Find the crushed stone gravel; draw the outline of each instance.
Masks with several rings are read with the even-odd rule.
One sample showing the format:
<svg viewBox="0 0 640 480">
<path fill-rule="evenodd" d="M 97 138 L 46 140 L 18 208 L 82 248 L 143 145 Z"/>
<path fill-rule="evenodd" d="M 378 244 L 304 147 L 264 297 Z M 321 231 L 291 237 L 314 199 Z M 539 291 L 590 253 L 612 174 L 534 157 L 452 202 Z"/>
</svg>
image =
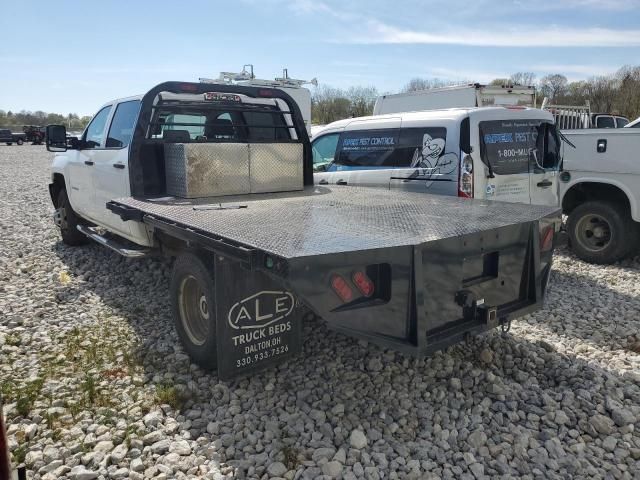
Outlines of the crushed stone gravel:
<svg viewBox="0 0 640 480">
<path fill-rule="evenodd" d="M 225 383 L 189 362 L 172 327 L 167 291 L 171 261 L 163 259 L 127 260 L 95 244 L 70 249 L 62 244 L 51 217 L 53 210 L 47 189 L 51 157 L 42 146 L 0 146 L 0 380 L 11 453 L 15 463 L 25 463 L 32 479 L 259 478 L 425 479 L 542 478 L 640 479 L 640 260 L 636 257 L 611 266 L 588 265 L 563 248 L 556 253 L 545 309 L 516 321 L 506 337 L 496 331 L 425 359 L 408 358 L 331 332 L 320 322 L 307 321 L 304 326 L 304 349 L 299 358 L 262 373 Z"/>
</svg>

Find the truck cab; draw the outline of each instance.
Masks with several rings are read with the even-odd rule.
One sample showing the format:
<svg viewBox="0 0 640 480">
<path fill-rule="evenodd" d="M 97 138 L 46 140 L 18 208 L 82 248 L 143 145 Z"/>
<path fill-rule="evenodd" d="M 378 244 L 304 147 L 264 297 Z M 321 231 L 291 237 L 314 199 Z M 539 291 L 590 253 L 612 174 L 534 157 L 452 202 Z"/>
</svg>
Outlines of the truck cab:
<svg viewBox="0 0 640 480">
<path fill-rule="evenodd" d="M 320 185 L 346 185 L 369 186 L 472 198 L 555 206 L 559 204 L 557 175 L 560 162 L 560 144 L 552 116 L 540 110 L 521 107 L 487 107 L 410 112 L 348 119 L 332 123 L 314 135 L 312 146 L 315 182 Z"/>
</svg>

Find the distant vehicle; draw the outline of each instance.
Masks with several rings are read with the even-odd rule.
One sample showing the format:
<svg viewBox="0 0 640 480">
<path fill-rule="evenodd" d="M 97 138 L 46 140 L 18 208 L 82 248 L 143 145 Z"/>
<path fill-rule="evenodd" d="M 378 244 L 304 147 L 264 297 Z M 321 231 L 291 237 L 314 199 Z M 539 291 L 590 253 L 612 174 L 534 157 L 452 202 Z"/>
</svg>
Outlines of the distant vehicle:
<svg viewBox="0 0 640 480">
<path fill-rule="evenodd" d="M 640 128 L 640 117 L 637 118 L 631 122 L 625 125 L 624 128 Z"/>
<path fill-rule="evenodd" d="M 45 132 L 46 128 L 42 126 L 27 125 L 23 127 L 23 131 L 26 136 L 26 141 L 30 141 L 34 145 L 39 145 L 43 143 L 45 138 Z"/>
<path fill-rule="evenodd" d="M 640 148 L 640 130 L 632 128 L 612 129 L 583 129 L 562 131 L 563 135 L 575 148 L 565 145 L 563 155 L 563 171 L 559 174 L 562 212 L 568 216 L 567 231 L 572 249 L 581 259 L 594 263 L 612 263 L 633 252 L 640 245 L 640 164 L 637 159 Z"/>
<path fill-rule="evenodd" d="M 8 145 L 12 145 L 14 142 L 18 145 L 22 145 L 26 139 L 26 135 L 23 133 L 13 133 L 8 129 L 0 129 L 0 143 L 5 143 Z"/>
<path fill-rule="evenodd" d="M 539 109 L 520 107 L 492 107 L 422 111 L 346 119 L 331 123 L 313 136 L 312 147 L 315 183 L 322 185 L 342 185 L 371 186 L 453 196 L 542 205 L 559 206 L 557 173 L 559 164 L 559 141 L 552 115 Z"/>
<path fill-rule="evenodd" d="M 534 86 L 519 86 L 507 85 L 503 86 L 475 84 L 469 84 L 452 86 L 379 96 L 374 106 L 373 115 L 377 115 L 404 112 L 443 109 L 448 108 L 466 108 L 496 106 L 516 106 L 535 107 L 536 99 L 536 91 Z"/>
<path fill-rule="evenodd" d="M 591 112 L 590 105 L 588 101 L 583 106 L 563 105 L 551 105 L 546 97 L 543 101 L 541 108 L 549 112 L 553 115 L 555 123 L 562 130 L 597 128 L 620 128 L 624 127 L 629 123 L 629 119 L 623 116 L 606 113 L 595 113 Z"/>
</svg>

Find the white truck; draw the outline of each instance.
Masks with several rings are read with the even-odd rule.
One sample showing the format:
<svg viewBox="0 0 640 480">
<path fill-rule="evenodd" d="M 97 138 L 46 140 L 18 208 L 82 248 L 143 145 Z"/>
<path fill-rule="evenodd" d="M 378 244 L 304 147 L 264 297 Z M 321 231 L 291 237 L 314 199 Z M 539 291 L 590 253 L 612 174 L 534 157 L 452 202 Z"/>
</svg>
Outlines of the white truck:
<svg viewBox="0 0 640 480">
<path fill-rule="evenodd" d="M 507 329 L 511 320 L 541 307 L 551 271 L 553 245 L 561 222 L 558 207 L 521 205 L 379 189 L 314 185 L 311 146 L 299 106 L 286 92 L 275 88 L 166 81 L 140 96 L 108 102 L 97 112 L 80 139 L 68 139 L 64 125 L 47 126 L 47 150 L 55 151 L 49 188 L 63 242 L 73 247 L 92 239 L 129 258 L 160 252 L 175 258 L 169 289 L 175 326 L 187 354 L 203 368 L 216 368 L 222 380 L 279 363 L 301 351 L 301 316 L 310 310 L 339 332 L 412 355 L 425 355 L 497 326 Z"/>
<path fill-rule="evenodd" d="M 373 115 L 379 115 L 405 112 L 451 108 L 466 108 L 496 106 L 515 106 L 536 107 L 536 91 L 534 86 L 488 85 L 474 83 L 470 84 L 459 85 L 394 94 L 381 95 L 377 98 L 374 106 Z"/>
<path fill-rule="evenodd" d="M 571 248 L 581 259 L 594 263 L 611 263 L 637 251 L 640 241 L 640 131 L 632 128 L 614 129 L 593 129 L 565 130 L 561 132 L 575 148 L 565 143 L 563 151 L 563 171 L 559 174 L 561 203 L 564 214 L 568 215 L 566 226 Z"/>
</svg>

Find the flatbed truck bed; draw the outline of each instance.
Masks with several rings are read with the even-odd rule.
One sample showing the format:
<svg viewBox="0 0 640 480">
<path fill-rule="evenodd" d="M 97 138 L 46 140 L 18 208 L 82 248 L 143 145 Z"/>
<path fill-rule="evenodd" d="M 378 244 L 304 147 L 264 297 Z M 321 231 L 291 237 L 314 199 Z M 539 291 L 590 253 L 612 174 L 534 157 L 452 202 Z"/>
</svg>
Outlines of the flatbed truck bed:
<svg viewBox="0 0 640 480">
<path fill-rule="evenodd" d="M 499 202 L 472 200 L 371 188 L 309 186 L 298 192 L 192 199 L 170 197 L 122 198 L 110 202 L 108 208 L 125 218 L 143 222 L 160 232 L 216 253 L 218 261 L 226 257 L 227 270 L 215 275 L 217 286 L 233 284 L 231 298 L 250 296 L 257 287 L 246 287 L 250 278 L 261 277 L 264 291 L 291 291 L 298 301 L 327 321 L 329 328 L 413 355 L 427 354 L 499 325 L 507 326 L 511 319 L 540 308 L 550 269 L 550 252 L 540 252 L 545 229 L 558 230 L 560 212 L 557 208 Z M 349 280 L 355 271 L 364 271 L 375 284 L 375 293 L 346 301 L 334 293 L 332 282 L 336 274 Z M 241 354 L 233 354 L 233 331 L 226 332 L 227 321 L 220 332 L 219 351 L 227 358 L 243 358 Z M 226 301 L 229 292 L 218 295 L 219 316 L 228 317 L 236 301 Z M 223 377 L 235 369 L 232 362 L 225 367 L 225 360 L 219 355 L 219 369 Z M 292 343 L 301 342 L 297 337 L 287 340 Z"/>
</svg>

